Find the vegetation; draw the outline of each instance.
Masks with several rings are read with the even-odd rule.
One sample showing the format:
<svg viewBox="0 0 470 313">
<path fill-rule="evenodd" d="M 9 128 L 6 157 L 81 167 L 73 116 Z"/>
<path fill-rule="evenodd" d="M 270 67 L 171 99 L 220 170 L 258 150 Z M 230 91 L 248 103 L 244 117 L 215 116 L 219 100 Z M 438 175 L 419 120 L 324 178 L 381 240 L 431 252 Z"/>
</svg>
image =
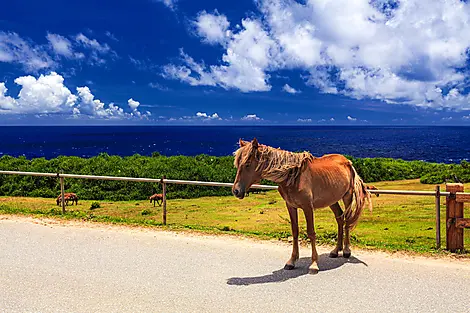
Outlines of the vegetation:
<svg viewBox="0 0 470 313">
<path fill-rule="evenodd" d="M 18 157 L 4 156 L 0 158 L 0 170 L 43 172 L 59 172 L 88 175 L 100 175 L 155 178 L 159 179 L 164 175 L 170 179 L 194 180 L 224 182 L 233 182 L 236 172 L 233 166 L 233 156 L 219 157 L 200 155 L 194 157 L 180 156 L 166 157 L 154 152 L 151 157 L 136 155 L 127 157 L 113 156 L 103 153 L 95 157 L 86 158 L 61 156 L 53 159 L 37 158 L 29 160 L 24 157 Z M 357 171 L 366 182 L 389 181 L 420 178 L 422 183 L 436 184 L 457 179 L 463 182 L 470 182 L 470 164 L 463 160 L 461 164 L 439 164 L 420 161 L 407 161 L 384 158 L 369 158 L 359 159 L 350 157 Z M 131 182 L 65 179 L 65 191 L 76 193 L 80 199 L 124 201 L 129 200 L 142 200 L 154 193 L 161 192 L 160 184 L 139 183 Z M 60 191 L 59 181 L 55 178 L 7 175 L 0 175 L 0 196 L 56 197 Z M 227 188 L 184 185 L 168 185 L 168 199 L 184 199 L 208 196 L 219 196 L 230 195 L 231 191 Z M 263 184 L 271 184 L 264 180 Z"/>
<path fill-rule="evenodd" d="M 93 201 L 88 200 L 80 201 L 78 206 L 68 206 L 65 216 L 52 198 L 0 197 L 0 214 L 23 214 L 90 221 L 160 227 L 167 229 L 187 229 L 221 234 L 228 233 L 267 239 L 286 240 L 291 236 L 289 217 L 283 200 L 275 190 L 260 194 L 253 194 L 243 200 L 239 200 L 232 196 L 204 197 L 197 199 L 179 199 L 169 200 L 167 204 L 168 216 L 167 215 L 168 226 L 162 226 L 162 207 L 154 207 L 146 201 L 101 201 L 101 207 L 91 211 L 89 209 Z M 391 251 L 408 251 L 430 253 L 447 253 L 435 248 L 435 210 L 433 197 L 415 196 L 381 195 L 373 198 L 374 208 L 372 213 L 366 210 L 352 236 L 352 242 L 355 247 L 381 249 Z M 334 244 L 336 237 L 336 224 L 333 213 L 328 209 L 322 209 L 315 212 L 315 226 L 319 244 Z M 431 190 L 431 186 L 422 184 L 417 180 L 373 183 L 381 189 L 416 190 Z M 445 245 L 445 201 L 441 201 L 441 225 L 443 248 Z M 301 239 L 307 241 L 305 223 L 303 214 L 299 214 Z M 470 249 L 470 231 L 465 231 L 465 246 Z M 470 183 L 464 187 L 469 191 Z"/>
</svg>

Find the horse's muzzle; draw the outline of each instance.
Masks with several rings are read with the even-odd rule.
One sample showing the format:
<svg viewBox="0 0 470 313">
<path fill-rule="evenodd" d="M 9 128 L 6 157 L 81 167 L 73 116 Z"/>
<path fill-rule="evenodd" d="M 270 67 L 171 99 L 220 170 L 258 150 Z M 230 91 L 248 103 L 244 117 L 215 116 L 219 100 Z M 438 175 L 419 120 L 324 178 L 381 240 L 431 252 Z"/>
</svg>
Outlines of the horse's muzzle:
<svg viewBox="0 0 470 313">
<path fill-rule="evenodd" d="M 243 199 L 245 194 L 245 192 L 240 190 L 241 189 L 235 188 L 232 191 L 233 195 L 238 198 L 241 199 Z"/>
</svg>

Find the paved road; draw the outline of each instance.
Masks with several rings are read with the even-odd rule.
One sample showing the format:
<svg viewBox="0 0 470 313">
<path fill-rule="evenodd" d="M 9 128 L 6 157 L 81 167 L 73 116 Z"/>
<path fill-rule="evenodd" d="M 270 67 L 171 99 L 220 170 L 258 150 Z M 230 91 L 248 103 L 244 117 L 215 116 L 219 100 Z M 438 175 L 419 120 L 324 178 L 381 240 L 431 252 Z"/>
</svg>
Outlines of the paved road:
<svg viewBox="0 0 470 313">
<path fill-rule="evenodd" d="M 307 275 L 309 249 L 302 249 L 299 268 L 293 271 L 285 271 L 281 269 L 291 249 L 283 244 L 260 242 L 225 237 L 221 238 L 104 226 L 61 225 L 56 223 L 43 223 L 36 220 L 2 218 L 0 222 L 0 312 L 309 312 L 463 312 L 470 307 L 470 264 L 458 261 L 398 258 L 381 253 L 360 252 L 350 260 L 327 258 L 323 249 L 319 264 L 321 271 L 316 275 Z"/>
</svg>

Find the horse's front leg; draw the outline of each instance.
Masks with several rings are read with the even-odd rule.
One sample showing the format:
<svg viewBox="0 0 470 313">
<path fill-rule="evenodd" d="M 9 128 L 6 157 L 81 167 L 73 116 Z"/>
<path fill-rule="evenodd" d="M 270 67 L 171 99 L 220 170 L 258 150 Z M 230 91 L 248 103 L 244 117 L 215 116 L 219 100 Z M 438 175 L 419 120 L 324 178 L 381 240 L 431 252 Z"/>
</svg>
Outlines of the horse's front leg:
<svg viewBox="0 0 470 313">
<path fill-rule="evenodd" d="M 293 239 L 293 248 L 291 257 L 287 262 L 285 265 L 284 269 L 288 270 L 292 270 L 295 266 L 295 262 L 299 259 L 299 249 L 298 238 L 299 234 L 298 223 L 298 213 L 297 208 L 292 207 L 288 205 L 287 204 L 287 208 L 289 213 L 291 224 L 292 233 Z"/>
<path fill-rule="evenodd" d="M 318 254 L 316 248 L 316 236 L 314 228 L 314 211 L 313 207 L 306 207 L 308 208 L 303 208 L 307 226 L 307 234 L 311 242 L 312 248 L 312 263 L 309 267 L 309 273 L 314 274 L 318 273 L 319 269 L 317 262 L 318 260 Z"/>
</svg>

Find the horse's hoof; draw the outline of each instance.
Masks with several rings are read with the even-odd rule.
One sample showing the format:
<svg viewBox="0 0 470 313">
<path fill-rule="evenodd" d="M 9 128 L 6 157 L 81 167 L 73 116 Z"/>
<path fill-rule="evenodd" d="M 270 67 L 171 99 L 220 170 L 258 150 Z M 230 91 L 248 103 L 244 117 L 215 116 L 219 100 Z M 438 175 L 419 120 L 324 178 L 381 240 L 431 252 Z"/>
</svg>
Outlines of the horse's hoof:
<svg viewBox="0 0 470 313">
<path fill-rule="evenodd" d="M 293 270 L 295 267 L 295 265 L 289 264 L 285 264 L 284 269 L 285 270 Z"/>
<path fill-rule="evenodd" d="M 338 253 L 336 252 L 330 252 L 329 257 L 332 258 L 337 258 L 338 257 Z"/>
<path fill-rule="evenodd" d="M 313 275 L 318 274 L 319 270 L 319 268 L 309 268 L 309 274 Z"/>
<path fill-rule="evenodd" d="M 343 257 L 346 258 L 350 258 L 351 254 L 351 252 L 343 252 Z"/>
</svg>

